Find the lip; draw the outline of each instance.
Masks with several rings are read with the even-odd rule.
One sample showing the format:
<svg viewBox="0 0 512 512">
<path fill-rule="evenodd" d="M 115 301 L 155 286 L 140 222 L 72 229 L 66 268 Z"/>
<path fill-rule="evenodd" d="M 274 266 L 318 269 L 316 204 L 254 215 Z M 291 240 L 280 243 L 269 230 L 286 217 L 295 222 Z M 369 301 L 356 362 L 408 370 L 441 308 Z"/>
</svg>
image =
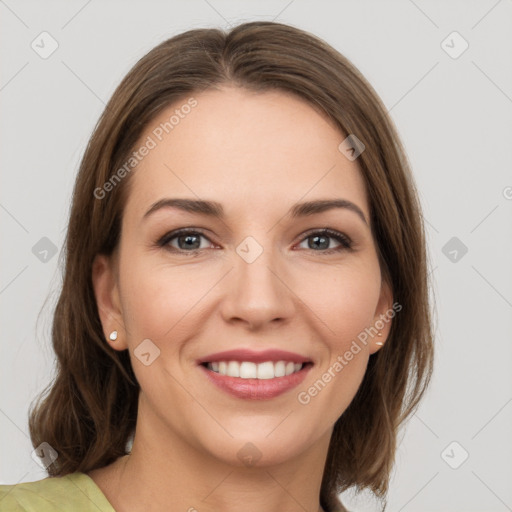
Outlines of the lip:
<svg viewBox="0 0 512 512">
<path fill-rule="evenodd" d="M 241 362 L 245 361 L 257 363 L 261 363 L 269 361 L 276 362 L 282 360 L 289 362 L 300 363 L 311 363 L 312 361 L 306 357 L 296 353 L 275 349 L 270 349 L 262 351 L 255 351 L 248 349 L 234 349 L 208 355 L 196 361 L 198 365 L 210 362 L 231 361 L 237 361 Z"/>
<path fill-rule="evenodd" d="M 255 400 L 264 400 L 276 397 L 296 387 L 302 382 L 313 365 L 312 363 L 308 363 L 299 371 L 283 377 L 275 377 L 271 379 L 244 379 L 222 375 L 210 370 L 201 364 L 198 367 L 205 375 L 209 381 L 225 392 L 235 397 L 244 399 Z M 247 361 L 247 359 L 242 360 Z"/>
</svg>

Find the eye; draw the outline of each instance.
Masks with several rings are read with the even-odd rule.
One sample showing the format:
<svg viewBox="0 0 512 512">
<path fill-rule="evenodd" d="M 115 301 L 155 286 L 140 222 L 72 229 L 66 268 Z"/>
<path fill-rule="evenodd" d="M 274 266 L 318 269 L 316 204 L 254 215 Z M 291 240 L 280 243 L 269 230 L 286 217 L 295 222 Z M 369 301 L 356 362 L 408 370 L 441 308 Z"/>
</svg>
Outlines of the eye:
<svg viewBox="0 0 512 512">
<path fill-rule="evenodd" d="M 165 235 L 157 242 L 160 247 L 167 247 L 174 252 L 187 252 L 193 255 L 206 247 L 201 247 L 200 238 L 210 240 L 201 232 L 196 230 L 186 229 L 182 229 L 180 230 L 171 232 Z M 175 239 L 178 247 L 174 246 L 172 243 Z"/>
<path fill-rule="evenodd" d="M 201 238 L 212 242 L 201 231 L 194 229 L 182 229 L 168 233 L 157 242 L 158 246 L 167 248 L 173 252 L 185 254 L 186 253 L 192 256 L 199 255 L 199 252 L 209 247 L 205 246 L 201 247 Z M 307 249 L 326 254 L 352 249 L 352 241 L 345 235 L 337 231 L 326 228 L 310 232 L 302 239 L 301 243 L 312 240 L 308 245 Z M 330 243 L 329 239 L 334 239 L 339 243 L 338 247 L 329 247 Z M 176 242 L 177 246 L 173 244 Z"/>
<path fill-rule="evenodd" d="M 311 232 L 303 239 L 303 242 L 312 239 L 312 243 L 308 243 L 308 248 L 316 252 L 320 252 L 328 254 L 352 248 L 352 241 L 345 235 L 339 232 L 327 228 Z M 340 243 L 339 247 L 329 248 L 330 243 L 328 239 L 334 239 Z M 322 248 L 328 250 L 317 250 Z"/>
</svg>

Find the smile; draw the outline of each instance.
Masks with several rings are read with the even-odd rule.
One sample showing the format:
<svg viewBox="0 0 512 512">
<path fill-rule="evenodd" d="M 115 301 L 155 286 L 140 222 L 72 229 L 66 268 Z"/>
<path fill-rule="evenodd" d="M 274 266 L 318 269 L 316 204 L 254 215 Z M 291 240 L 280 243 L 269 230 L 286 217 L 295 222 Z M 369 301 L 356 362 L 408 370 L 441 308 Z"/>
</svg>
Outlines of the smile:
<svg viewBox="0 0 512 512">
<path fill-rule="evenodd" d="M 304 364 L 300 363 L 296 363 L 289 361 L 271 361 L 263 362 L 258 364 L 250 361 L 220 361 L 216 362 L 206 363 L 206 367 L 210 370 L 224 376 L 235 377 L 243 379 L 255 379 L 264 380 L 288 376 L 301 370 Z"/>
</svg>

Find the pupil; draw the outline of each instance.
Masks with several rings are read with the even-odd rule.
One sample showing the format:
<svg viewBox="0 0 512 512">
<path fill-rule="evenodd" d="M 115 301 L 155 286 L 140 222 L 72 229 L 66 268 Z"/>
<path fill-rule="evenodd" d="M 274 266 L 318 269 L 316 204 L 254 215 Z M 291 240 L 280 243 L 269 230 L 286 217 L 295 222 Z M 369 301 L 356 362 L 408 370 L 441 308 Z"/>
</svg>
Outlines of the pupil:
<svg viewBox="0 0 512 512">
<path fill-rule="evenodd" d="M 324 234 L 320 236 L 313 236 L 313 242 L 310 246 L 310 248 L 322 248 L 327 249 L 329 245 L 327 238 Z M 187 247 L 196 249 L 197 247 L 198 237 L 195 235 L 185 235 L 181 237 L 180 236 L 180 240 L 184 239 Z M 195 238 L 195 244 L 193 243 Z"/>
<path fill-rule="evenodd" d="M 321 236 L 314 236 L 313 239 L 314 239 L 313 246 L 315 248 L 319 248 L 317 247 L 322 246 L 322 248 L 328 248 L 328 241 L 326 245 L 325 242 L 327 239 L 327 237 L 323 235 Z M 321 239 L 319 240 L 323 239 L 324 241 L 323 245 L 322 243 L 318 244 L 318 240 Z"/>
<path fill-rule="evenodd" d="M 180 238 L 184 239 L 183 238 L 185 239 L 185 243 L 190 249 L 191 245 L 191 240 L 196 239 L 196 243 L 198 238 L 198 237 L 194 235 L 184 235 L 184 236 Z M 197 247 L 192 247 L 195 248 L 199 248 Z M 192 244 L 193 246 L 193 241 Z"/>
</svg>

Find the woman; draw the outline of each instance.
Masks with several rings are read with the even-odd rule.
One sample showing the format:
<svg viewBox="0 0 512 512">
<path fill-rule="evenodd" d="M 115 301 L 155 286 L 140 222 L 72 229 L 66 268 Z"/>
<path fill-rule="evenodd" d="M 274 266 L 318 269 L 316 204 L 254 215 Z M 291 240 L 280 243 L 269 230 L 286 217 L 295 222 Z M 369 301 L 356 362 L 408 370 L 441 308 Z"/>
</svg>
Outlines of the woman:
<svg viewBox="0 0 512 512">
<path fill-rule="evenodd" d="M 53 340 L 59 374 L 29 414 L 33 447 L 52 478 L 0 488 L 0 509 L 45 510 L 70 509 L 116 511 L 163 510 L 232 511 L 243 506 L 246 511 L 345 510 L 336 494 L 351 487 L 372 490 L 384 503 L 394 458 L 398 428 L 417 406 L 431 378 L 433 355 L 425 242 L 420 206 L 407 160 L 394 127 L 375 91 L 347 59 L 312 35 L 291 26 L 266 21 L 241 24 L 227 33 L 214 29 L 191 30 L 165 41 L 142 58 L 122 81 L 107 106 L 89 142 L 76 181 L 67 237 L 63 289 L 54 315 Z"/>
</svg>

